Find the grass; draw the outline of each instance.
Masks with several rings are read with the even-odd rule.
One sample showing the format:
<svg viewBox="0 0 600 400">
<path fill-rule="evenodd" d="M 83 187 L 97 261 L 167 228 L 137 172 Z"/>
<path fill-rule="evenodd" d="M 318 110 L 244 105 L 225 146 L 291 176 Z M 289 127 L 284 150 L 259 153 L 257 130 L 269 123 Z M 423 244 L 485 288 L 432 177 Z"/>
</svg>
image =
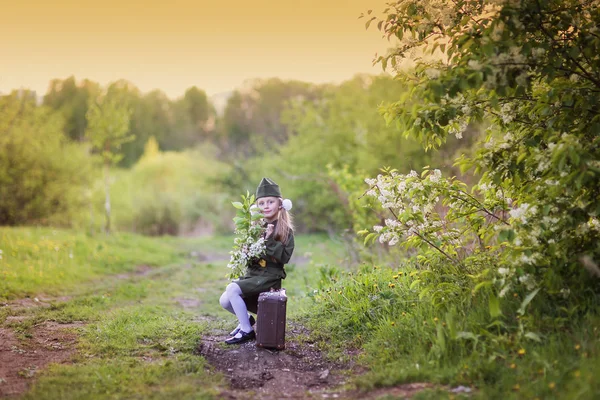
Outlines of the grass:
<svg viewBox="0 0 600 400">
<path fill-rule="evenodd" d="M 130 234 L 115 234 L 110 236 L 100 235 L 91 237 L 84 233 L 44 228 L 12 228 L 0 227 L 0 300 L 6 300 L 38 294 L 42 292 L 48 295 L 57 295 L 66 291 L 72 291 L 79 283 L 105 275 L 130 272 L 140 265 L 156 266 L 181 261 L 184 255 L 169 243 L 158 240 Z"/>
<path fill-rule="evenodd" d="M 0 326 L 11 327 L 25 345 L 31 338 L 36 325 L 48 320 L 63 323 L 80 321 L 78 352 L 72 364 L 54 365 L 36 375 L 35 383 L 24 399 L 125 398 L 215 398 L 226 383 L 221 376 L 207 372 L 205 360 L 195 352 L 200 337 L 209 330 L 230 331 L 236 319 L 220 307 L 217 300 L 227 284 L 226 267 L 232 236 L 191 238 L 147 238 L 131 235 L 90 237 L 76 232 L 35 228 L 0 228 L 1 247 L 0 273 L 9 278 L 0 282 L 2 300 L 45 295 L 66 296 L 48 306 L 13 311 L 0 307 Z M 488 301 L 483 293 L 474 297 L 452 288 L 437 306 L 419 291 L 422 272 L 406 264 L 395 268 L 366 265 L 351 267 L 343 243 L 322 235 L 299 235 L 284 285 L 289 295 L 288 313 L 290 320 L 299 320 L 313 328 L 313 336 L 333 359 L 349 359 L 349 349 L 360 349 L 360 363 L 369 371 L 353 381 L 363 391 L 413 382 L 431 382 L 439 386 L 417 393 L 416 399 L 467 398 L 446 389 L 462 385 L 475 391 L 468 398 L 494 399 L 517 398 L 545 398 L 594 399 L 600 392 L 596 376 L 600 372 L 599 317 L 593 308 L 576 318 L 557 309 L 557 323 L 547 322 L 542 326 L 523 320 L 523 326 L 538 327 L 539 340 L 517 340 L 498 324 L 490 324 Z M 502 323 L 515 326 L 520 322 L 504 318 Z M 7 316 L 17 314 L 22 318 L 6 320 Z"/>
<path fill-rule="evenodd" d="M 450 293 L 443 304 L 435 306 L 421 290 L 423 281 L 422 272 L 405 264 L 396 270 L 367 265 L 353 272 L 336 269 L 330 271 L 328 280 L 314 296 L 314 304 L 308 311 L 307 321 L 313 330 L 313 336 L 324 343 L 333 357 L 338 357 L 349 347 L 362 349 L 361 363 L 370 371 L 356 379 L 356 384 L 364 390 L 415 382 L 430 382 L 438 384 L 438 388 L 420 393 L 417 398 L 452 398 L 457 396 L 440 388 L 463 386 L 471 388 L 474 392 L 470 398 L 493 399 L 520 398 L 545 398 L 594 399 L 600 394 L 600 384 L 595 377 L 600 371 L 600 317 L 594 304 L 590 304 L 587 312 L 570 319 L 557 307 L 552 318 L 531 314 L 520 319 L 508 320 L 509 315 L 496 319 L 490 318 L 488 300 L 483 292 L 471 297 L 470 290 Z M 518 332 L 518 327 L 523 327 L 522 335 L 533 329 L 538 335 L 527 337 L 509 333 L 508 325 Z M 521 302 L 517 297 L 506 301 Z"/>
<path fill-rule="evenodd" d="M 71 231 L 36 228 L 0 228 L 1 246 L 0 274 L 9 277 L 0 284 L 2 301 L 28 296 L 60 296 L 60 300 L 50 300 L 51 306 L 17 310 L 0 307 L 0 326 L 11 327 L 25 346 L 32 338 L 36 325 L 48 320 L 66 324 L 77 321 L 85 323 L 78 329 L 78 351 L 72 364 L 52 366 L 36 374 L 35 384 L 23 398 L 30 399 L 161 398 L 215 398 L 226 383 L 220 375 L 208 372 L 204 359 L 195 352 L 200 338 L 208 330 L 221 329 L 227 333 L 235 324 L 235 318 L 221 308 L 218 299 L 228 282 L 225 278 L 228 255 L 233 237 L 171 238 L 146 238 L 134 235 L 90 236 Z M 288 277 L 284 282 L 289 297 L 288 314 L 291 320 L 313 302 L 309 295 L 316 286 L 323 266 L 339 262 L 343 254 L 341 245 L 322 235 L 297 237 L 297 253 L 288 268 Z M 5 320 L 9 315 L 20 315 L 17 319 Z M 139 270 L 140 265 L 153 267 Z"/>
<path fill-rule="evenodd" d="M 155 361 L 149 362 L 135 358 L 124 357 L 113 360 L 94 360 L 74 368 L 66 365 L 55 365 L 45 372 L 43 378 L 39 380 L 30 392 L 25 395 L 23 399 L 95 399 L 118 398 L 161 399 L 173 398 L 178 399 L 212 399 L 217 395 L 216 384 L 223 382 L 215 379 L 207 380 L 205 371 L 206 363 L 201 357 L 189 355 L 178 355 L 168 359 L 162 358 Z"/>
</svg>

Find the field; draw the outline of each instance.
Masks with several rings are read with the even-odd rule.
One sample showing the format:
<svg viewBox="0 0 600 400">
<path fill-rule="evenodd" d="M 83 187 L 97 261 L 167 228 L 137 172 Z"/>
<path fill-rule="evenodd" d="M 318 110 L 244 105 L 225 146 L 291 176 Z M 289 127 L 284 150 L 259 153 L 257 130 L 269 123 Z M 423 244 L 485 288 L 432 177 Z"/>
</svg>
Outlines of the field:
<svg viewBox="0 0 600 400">
<path fill-rule="evenodd" d="M 327 387 L 327 380 L 319 381 L 318 377 L 326 368 L 316 371 L 300 371 L 301 357 L 313 361 L 321 357 L 319 352 L 301 344 L 307 337 L 306 331 L 293 322 L 311 301 L 306 295 L 319 276 L 319 264 L 332 261 L 340 251 L 340 245 L 320 236 L 298 237 L 299 251 L 288 268 L 289 278 L 284 282 L 290 300 L 287 354 L 262 351 L 261 360 L 249 371 L 239 370 L 238 385 L 227 384 L 236 376 L 227 377 L 218 369 L 229 361 L 244 363 L 220 343 L 235 324 L 235 319 L 219 307 L 218 299 L 227 282 L 225 276 L 231 237 L 184 239 L 169 238 L 149 239 L 132 235 L 99 236 L 94 238 L 68 231 L 32 228 L 4 229 L 0 231 L 2 257 L 0 264 L 1 283 L 0 336 L 3 340 L 0 350 L 0 394 L 4 396 L 22 395 L 25 399 L 106 398 L 214 398 L 227 391 L 239 392 L 234 397 L 250 396 L 259 388 L 268 399 L 269 388 L 287 377 L 268 378 L 274 363 L 294 375 L 310 375 L 312 387 Z M 251 342 L 244 346 L 253 357 L 258 352 Z M 309 388 L 301 384 L 293 390 L 304 391 Z M 207 361 L 212 355 L 215 366 L 210 366 Z"/>
<path fill-rule="evenodd" d="M 440 314 L 429 302 L 420 300 L 412 285 L 420 272 L 407 266 L 353 265 L 343 242 L 323 235 L 300 235 L 284 284 L 289 297 L 286 351 L 277 352 L 256 348 L 253 342 L 231 348 L 221 342 L 235 325 L 235 319 L 219 307 L 218 299 L 226 283 L 226 264 L 233 237 L 151 238 L 126 234 L 92 237 L 71 231 L 33 228 L 1 228 L 0 345 L 0 396 L 25 399 L 190 398 L 274 399 L 284 397 L 387 398 L 547 398 L 592 399 L 598 392 L 598 317 L 592 312 L 571 325 L 565 316 L 561 325 L 516 349 L 511 343 L 497 344 L 491 357 L 489 337 L 474 333 L 486 319 L 488 302 L 473 303 L 460 312 Z M 458 332 L 456 340 L 444 339 L 444 332 L 451 327 Z M 504 340 L 491 329 L 490 337 Z"/>
</svg>

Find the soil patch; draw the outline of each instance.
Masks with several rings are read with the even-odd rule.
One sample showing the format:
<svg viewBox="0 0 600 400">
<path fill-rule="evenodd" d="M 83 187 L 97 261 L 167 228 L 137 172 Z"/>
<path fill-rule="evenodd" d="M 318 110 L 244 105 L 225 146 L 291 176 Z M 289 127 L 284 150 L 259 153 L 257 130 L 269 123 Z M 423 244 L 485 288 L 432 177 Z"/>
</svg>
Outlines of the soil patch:
<svg viewBox="0 0 600 400">
<path fill-rule="evenodd" d="M 7 307 L 13 313 L 18 313 L 24 310 L 32 308 L 43 307 L 47 308 L 51 306 L 56 303 L 66 302 L 72 298 L 68 296 L 52 297 L 41 294 L 36 297 L 30 298 L 30 297 L 19 299 L 12 300 L 2 304 L 0 304 L 0 307 Z"/>
<path fill-rule="evenodd" d="M 155 269 L 148 265 L 138 265 L 133 272 L 126 273 L 120 274 L 115 275 L 115 278 L 120 280 L 129 279 L 133 277 L 144 277 L 150 275 L 153 271 Z"/>
<path fill-rule="evenodd" d="M 230 380 L 230 388 L 219 395 L 222 399 L 280 399 L 284 398 L 303 399 L 312 397 L 321 398 L 352 398 L 344 394 L 340 386 L 344 384 L 350 366 L 337 365 L 324 359 L 314 344 L 308 343 L 301 343 L 296 339 L 299 334 L 304 333 L 302 327 L 286 333 L 286 349 L 280 351 L 258 348 L 254 341 L 232 346 L 223 344 L 226 335 L 216 336 L 211 335 L 203 337 L 197 351 L 207 359 L 214 368 L 225 375 Z"/>
<path fill-rule="evenodd" d="M 434 388 L 436 385 L 429 383 L 411 383 L 399 385 L 394 387 L 377 389 L 371 392 L 365 393 L 360 397 L 370 400 L 374 400 L 379 399 L 385 397 L 408 399 L 410 398 L 419 392 L 426 389 Z"/>
<path fill-rule="evenodd" d="M 202 303 L 202 301 L 196 298 L 176 298 L 175 301 L 183 308 L 187 310 L 198 310 Z"/>
<path fill-rule="evenodd" d="M 27 390 L 37 372 L 51 363 L 65 363 L 69 361 L 75 352 L 75 347 L 77 340 L 77 335 L 68 328 L 83 327 L 83 323 L 59 324 L 53 321 L 47 321 L 36 326 L 32 333 L 32 337 L 25 340 L 19 340 L 11 329 L 0 327 L 0 397 L 18 396 Z"/>
</svg>

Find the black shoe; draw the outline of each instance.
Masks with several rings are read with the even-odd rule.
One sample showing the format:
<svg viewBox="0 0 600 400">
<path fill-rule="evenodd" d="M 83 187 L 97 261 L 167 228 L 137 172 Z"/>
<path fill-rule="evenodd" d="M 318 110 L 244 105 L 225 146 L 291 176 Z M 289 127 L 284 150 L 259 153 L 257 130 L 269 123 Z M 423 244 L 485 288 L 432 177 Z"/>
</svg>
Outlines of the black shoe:
<svg viewBox="0 0 600 400">
<path fill-rule="evenodd" d="M 249 317 L 249 321 L 251 326 L 254 326 L 256 322 L 254 317 L 251 314 Z M 232 337 L 236 335 L 240 330 L 240 328 L 236 328 L 236 329 L 231 332 L 230 331 L 230 336 Z"/>
<path fill-rule="evenodd" d="M 235 336 L 225 340 L 225 343 L 230 345 L 235 344 L 239 344 L 252 340 L 254 340 L 256 337 L 255 331 L 253 330 L 247 333 L 243 331 L 240 330 Z"/>
</svg>

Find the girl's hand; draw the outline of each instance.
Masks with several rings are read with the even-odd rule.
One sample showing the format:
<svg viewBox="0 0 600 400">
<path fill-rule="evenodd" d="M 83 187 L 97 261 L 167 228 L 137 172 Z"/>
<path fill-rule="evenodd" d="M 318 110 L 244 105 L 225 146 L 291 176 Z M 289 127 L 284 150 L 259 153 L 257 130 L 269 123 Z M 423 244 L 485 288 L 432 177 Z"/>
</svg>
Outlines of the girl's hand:
<svg viewBox="0 0 600 400">
<path fill-rule="evenodd" d="M 266 233 L 265 238 L 269 238 L 273 232 L 274 230 L 274 225 L 272 224 L 268 224 L 266 228 Z"/>
</svg>

